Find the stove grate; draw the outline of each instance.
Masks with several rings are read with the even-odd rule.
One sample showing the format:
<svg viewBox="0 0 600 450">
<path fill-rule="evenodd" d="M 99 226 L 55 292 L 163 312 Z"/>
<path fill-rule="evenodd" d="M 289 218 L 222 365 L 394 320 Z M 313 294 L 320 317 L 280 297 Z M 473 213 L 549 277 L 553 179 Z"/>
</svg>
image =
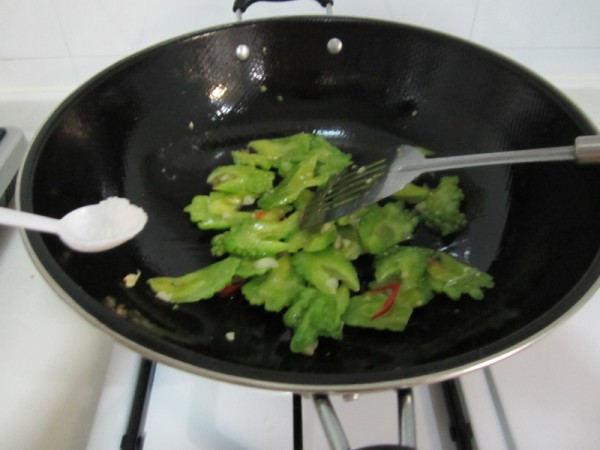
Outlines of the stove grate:
<svg viewBox="0 0 600 450">
<path fill-rule="evenodd" d="M 143 450 L 145 434 L 144 429 L 156 366 L 156 362 L 142 358 L 139 369 L 135 390 L 126 431 L 122 438 L 120 450 Z M 452 379 L 439 384 L 443 392 L 443 396 L 449 423 L 449 432 L 457 450 L 473 450 L 477 448 L 465 404 L 463 400 L 460 386 L 457 380 Z M 357 450 L 416 450 L 416 439 L 413 394 L 412 389 L 397 389 L 397 393 L 399 440 L 399 444 L 371 446 Z M 351 450 L 343 430 L 327 394 L 313 395 L 313 399 L 332 450 Z M 302 414 L 302 399 L 300 395 L 293 394 L 292 406 L 293 410 L 293 450 L 304 450 Z"/>
</svg>

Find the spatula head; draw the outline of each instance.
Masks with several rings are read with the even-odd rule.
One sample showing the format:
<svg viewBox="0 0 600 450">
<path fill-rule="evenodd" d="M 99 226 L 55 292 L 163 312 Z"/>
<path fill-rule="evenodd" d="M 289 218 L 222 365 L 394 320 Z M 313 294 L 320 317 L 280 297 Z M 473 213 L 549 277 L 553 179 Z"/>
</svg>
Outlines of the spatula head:
<svg viewBox="0 0 600 450">
<path fill-rule="evenodd" d="M 305 210 L 302 220 L 302 227 L 309 227 L 335 220 L 350 214 L 363 207 L 383 199 L 400 190 L 420 174 L 418 170 L 410 168 L 424 158 L 423 153 L 416 147 L 403 145 L 389 152 L 388 156 L 363 166 L 353 166 L 333 177 L 323 186 L 319 189 Z M 411 170 L 406 170 L 407 166 Z"/>
</svg>

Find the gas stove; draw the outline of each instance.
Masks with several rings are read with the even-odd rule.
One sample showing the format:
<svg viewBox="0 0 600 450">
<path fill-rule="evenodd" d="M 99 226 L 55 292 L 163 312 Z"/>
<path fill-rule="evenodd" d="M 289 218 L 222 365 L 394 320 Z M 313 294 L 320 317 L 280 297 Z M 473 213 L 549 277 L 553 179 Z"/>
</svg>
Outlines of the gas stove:
<svg viewBox="0 0 600 450">
<path fill-rule="evenodd" d="M 125 448 L 162 449 L 323 449 L 331 446 L 319 419 L 318 404 L 312 398 L 222 383 L 144 360 L 88 324 L 57 297 L 32 263 L 17 231 L 4 228 L 0 230 L 0 282 L 4 290 L 0 307 L 0 354 L 4 360 L 0 372 L 0 397 L 4 400 L 0 413 L 0 448 L 80 449 L 97 450 Z M 595 388 L 600 368 L 600 333 L 596 324 L 600 311 L 600 294 L 596 294 L 541 341 L 489 367 L 466 374 L 448 384 L 416 386 L 412 392 L 416 447 L 424 450 L 464 448 L 506 449 L 531 449 L 596 448 L 600 437 L 600 391 Z M 406 432 L 406 415 L 400 413 L 405 392 L 384 391 L 357 395 L 333 396 L 329 399 L 343 427 L 350 449 L 399 441 Z M 23 110 L 23 101 L 14 99 L 12 105 L 0 102 L 0 120 L 25 131 L 23 136 L 17 128 L 8 128 L 0 145 L 0 154 L 14 154 L 18 160 L 43 119 L 59 100 L 29 98 L 24 100 L 35 114 L 10 113 L 13 106 Z M 600 126 L 600 86 L 561 86 L 564 91 Z M 12 165 L 9 172 L 2 171 L 0 181 L 9 187 L 17 167 Z M 9 117 L 18 117 L 18 122 L 9 123 Z"/>
</svg>

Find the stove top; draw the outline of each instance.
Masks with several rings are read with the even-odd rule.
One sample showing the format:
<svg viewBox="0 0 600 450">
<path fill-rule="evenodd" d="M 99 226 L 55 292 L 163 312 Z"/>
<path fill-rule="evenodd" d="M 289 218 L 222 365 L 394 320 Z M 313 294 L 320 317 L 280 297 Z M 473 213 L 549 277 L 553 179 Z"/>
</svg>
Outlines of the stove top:
<svg viewBox="0 0 600 450">
<path fill-rule="evenodd" d="M 0 282 L 3 292 L 0 308 L 0 354 L 4 360 L 0 372 L 0 393 L 4 408 L 0 408 L 0 448 L 84 449 L 99 450 L 119 447 L 126 430 L 140 365 L 140 357 L 124 348 L 80 318 L 47 284 L 29 256 L 17 230 L 0 228 Z M 571 317 L 538 343 L 490 367 L 467 374 L 458 380 L 474 437 L 474 446 L 487 449 L 540 448 L 548 449 L 579 448 L 596 448 L 600 437 L 600 390 L 594 389 L 600 369 L 600 332 L 596 323 L 600 313 L 600 295 L 596 294 Z M 294 406 L 301 403 L 302 449 L 329 448 L 312 399 L 287 393 L 266 391 L 221 383 L 158 364 L 146 414 L 144 449 L 296 449 Z M 395 390 L 362 395 L 357 398 L 334 396 L 330 399 L 353 448 L 398 440 L 398 404 Z M 429 450 L 458 448 L 450 435 L 450 418 L 441 385 L 415 387 L 414 394 L 418 449 Z M 596 123 L 600 125 L 600 86 L 563 89 Z M 39 126 L 44 108 L 49 111 L 57 104 L 28 98 L 28 107 L 36 111 L 35 120 L 16 123 L 30 139 Z M 6 127 L 0 146 L 0 159 L 8 142 L 16 159 L 20 159 L 27 147 L 17 129 Z M 10 186 L 18 163 L 10 175 L 0 175 L 0 182 Z M 0 110 L 0 118 L 16 117 L 5 104 Z"/>
</svg>

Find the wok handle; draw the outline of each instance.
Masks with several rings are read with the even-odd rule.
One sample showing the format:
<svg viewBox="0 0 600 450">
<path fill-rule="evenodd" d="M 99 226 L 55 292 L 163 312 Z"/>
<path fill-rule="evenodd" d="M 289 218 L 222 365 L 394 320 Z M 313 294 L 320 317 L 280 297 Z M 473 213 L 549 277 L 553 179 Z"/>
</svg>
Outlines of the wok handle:
<svg viewBox="0 0 600 450">
<path fill-rule="evenodd" d="M 262 1 L 277 2 L 290 1 L 292 0 L 234 0 L 233 11 L 237 13 L 237 12 L 244 13 L 249 6 L 255 3 Z M 318 2 L 321 6 L 325 8 L 329 5 L 333 5 L 333 0 L 313 0 Z"/>
</svg>

